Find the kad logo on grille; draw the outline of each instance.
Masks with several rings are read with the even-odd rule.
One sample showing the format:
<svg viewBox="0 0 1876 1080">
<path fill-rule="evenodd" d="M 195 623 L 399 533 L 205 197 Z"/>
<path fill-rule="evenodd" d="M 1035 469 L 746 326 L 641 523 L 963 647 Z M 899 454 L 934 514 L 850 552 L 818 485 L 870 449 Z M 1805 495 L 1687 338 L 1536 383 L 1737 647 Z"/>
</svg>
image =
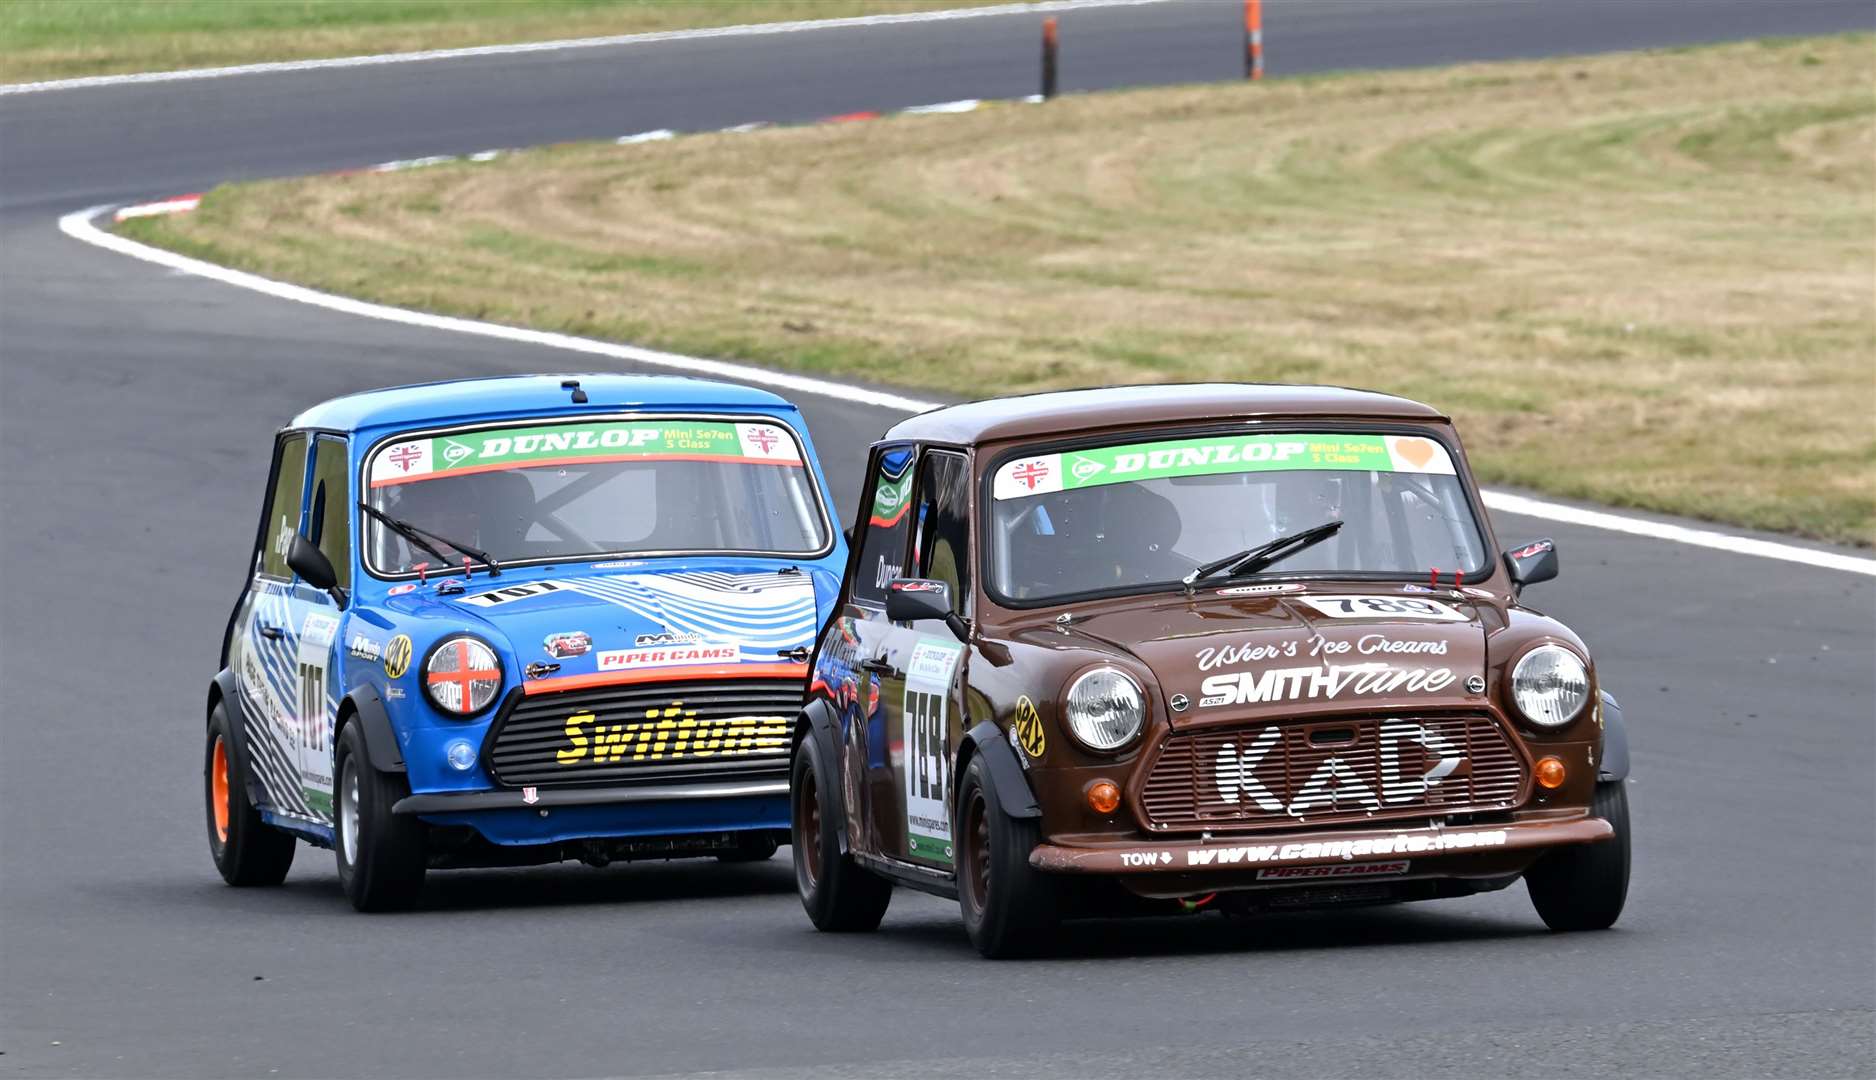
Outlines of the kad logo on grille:
<svg viewBox="0 0 1876 1080">
<path fill-rule="evenodd" d="M 1275 725 L 1266 727 L 1241 751 L 1235 743 L 1225 743 L 1217 752 L 1214 773 L 1219 799 L 1232 804 L 1245 797 L 1264 811 L 1300 817 L 1309 811 L 1323 808 L 1373 810 L 1414 801 L 1455 773 L 1468 761 L 1462 749 L 1424 726 L 1407 721 L 1391 720 L 1381 724 L 1378 749 L 1380 792 L 1371 789 L 1347 757 L 1329 757 L 1298 787 L 1287 803 L 1276 795 L 1258 773 L 1266 758 L 1282 741 L 1283 731 Z M 1403 758 L 1407 743 L 1417 744 L 1433 762 L 1423 773 L 1403 775 Z"/>
</svg>

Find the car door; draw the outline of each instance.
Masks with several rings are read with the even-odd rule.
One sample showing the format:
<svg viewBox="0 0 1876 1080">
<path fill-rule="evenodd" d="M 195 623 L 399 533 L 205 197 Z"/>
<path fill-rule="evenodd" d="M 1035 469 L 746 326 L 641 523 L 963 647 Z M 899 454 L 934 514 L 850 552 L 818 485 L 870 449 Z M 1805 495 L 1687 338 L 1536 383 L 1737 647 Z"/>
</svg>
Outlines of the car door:
<svg viewBox="0 0 1876 1080">
<path fill-rule="evenodd" d="M 890 776 L 872 787 L 886 790 L 888 800 L 876 803 L 882 833 L 882 854 L 948 870 L 953 864 L 951 769 L 962 736 L 961 685 L 967 650 L 941 619 L 890 626 L 884 638 L 881 698 L 889 744 L 898 751 L 889 760 Z M 919 457 L 912 499 L 913 556 L 903 577 L 942 580 L 950 589 L 953 612 L 969 616 L 968 473 L 966 457 L 954 451 L 927 448 Z"/>
<path fill-rule="evenodd" d="M 903 575 L 912 540 L 911 494 L 915 456 L 911 445 L 889 445 L 875 450 L 869 470 L 869 482 L 854 536 L 852 563 L 848 576 L 848 603 L 838 630 L 850 640 L 857 668 L 851 703 L 858 720 L 848 728 L 843 773 L 845 791 L 864 794 L 850 815 L 850 826 L 858 826 L 869 850 L 884 853 L 898 848 L 886 846 L 895 801 L 892 789 L 892 748 L 887 731 L 887 702 L 897 703 L 903 688 L 893 681 L 889 638 L 892 628 L 883 615 L 887 584 Z"/>
<path fill-rule="evenodd" d="M 318 823 L 331 823 L 333 806 L 332 741 L 340 692 L 337 662 L 342 613 L 332 595 L 295 577 L 288 590 L 288 630 L 292 640 L 294 693 L 283 725 L 297 774 L 298 793 Z M 334 568 L 339 588 L 349 593 L 351 565 L 349 474 L 346 440 L 338 435 L 316 434 L 313 439 L 302 535 L 320 549 Z"/>
<path fill-rule="evenodd" d="M 301 691 L 298 633 L 292 610 L 294 574 L 285 562 L 291 541 L 301 528 L 307 487 L 310 440 L 305 432 L 284 432 L 277 438 L 272 478 L 245 599 L 236 617 L 229 658 L 238 682 L 243 746 L 249 775 L 258 783 L 255 805 L 265 813 L 312 822 L 321 820 L 307 803 L 302 789 L 295 732 Z"/>
</svg>

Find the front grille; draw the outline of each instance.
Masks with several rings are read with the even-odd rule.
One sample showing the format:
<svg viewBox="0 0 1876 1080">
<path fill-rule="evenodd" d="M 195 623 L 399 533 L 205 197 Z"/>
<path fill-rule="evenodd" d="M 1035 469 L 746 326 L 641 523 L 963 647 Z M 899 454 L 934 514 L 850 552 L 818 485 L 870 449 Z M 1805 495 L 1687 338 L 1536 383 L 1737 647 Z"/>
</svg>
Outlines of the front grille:
<svg viewBox="0 0 1876 1080">
<path fill-rule="evenodd" d="M 1524 755 L 1499 723 L 1485 713 L 1431 717 L 1363 717 L 1247 725 L 1197 733 L 1176 733 L 1163 740 L 1149 766 L 1140 801 L 1148 828 L 1155 831 L 1255 830 L 1496 810 L 1519 804 L 1527 794 L 1528 766 Z"/>
<path fill-rule="evenodd" d="M 786 776 L 791 727 L 802 701 L 804 684 L 800 679 L 729 679 L 624 685 L 523 697 L 494 726 L 484 756 L 497 782 L 509 787 L 754 778 Z"/>
</svg>

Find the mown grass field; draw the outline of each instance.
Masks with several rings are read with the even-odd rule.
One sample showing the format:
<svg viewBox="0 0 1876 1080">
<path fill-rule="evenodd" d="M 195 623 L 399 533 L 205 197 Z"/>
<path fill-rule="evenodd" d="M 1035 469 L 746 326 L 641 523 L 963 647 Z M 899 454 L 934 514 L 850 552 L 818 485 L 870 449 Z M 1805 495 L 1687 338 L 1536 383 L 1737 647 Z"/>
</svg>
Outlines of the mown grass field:
<svg viewBox="0 0 1876 1080">
<path fill-rule="evenodd" d="M 0 4 L 0 82 L 20 82 L 104 74 L 339 56 L 804 19 L 817 19 L 967 6 L 990 0 L 7 0 Z"/>
<path fill-rule="evenodd" d="M 257 183 L 214 191 L 194 215 L 132 223 L 135 236 L 252 271 L 389 303 L 973 397 L 1071 385 L 1199 379 L 1318 381 L 1398 391 L 1452 411 L 1485 479 L 1564 495 L 1865 544 L 1876 535 L 1876 90 L 1868 35 L 1572 59 L 1094 95 L 967 114 L 693 137 L 636 146 L 580 145 L 412 172 Z"/>
</svg>

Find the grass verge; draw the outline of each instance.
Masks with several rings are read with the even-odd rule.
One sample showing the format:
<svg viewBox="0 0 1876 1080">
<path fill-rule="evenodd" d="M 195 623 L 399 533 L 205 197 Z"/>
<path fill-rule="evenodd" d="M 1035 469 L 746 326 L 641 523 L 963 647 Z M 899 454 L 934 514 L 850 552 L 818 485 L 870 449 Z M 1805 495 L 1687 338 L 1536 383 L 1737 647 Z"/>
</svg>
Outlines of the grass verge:
<svg viewBox="0 0 1876 1080">
<path fill-rule="evenodd" d="M 280 61 L 780 21 L 833 18 L 976 5 L 992 0 L 435 0 L 8 0 L 0 6 L 0 83 L 272 61 Z"/>
<path fill-rule="evenodd" d="M 477 165 L 248 184 L 213 191 L 195 214 L 131 223 L 137 237 L 228 265 L 386 303 L 976 397 L 1056 386 L 1196 379 L 1320 381 L 1402 392 L 1453 412 L 1485 480 L 1589 499 L 1868 545 L 1876 528 L 1876 111 L 1868 35 L 1417 71 L 1093 95 L 971 114 L 690 137 L 657 144 L 554 147 Z"/>
</svg>

